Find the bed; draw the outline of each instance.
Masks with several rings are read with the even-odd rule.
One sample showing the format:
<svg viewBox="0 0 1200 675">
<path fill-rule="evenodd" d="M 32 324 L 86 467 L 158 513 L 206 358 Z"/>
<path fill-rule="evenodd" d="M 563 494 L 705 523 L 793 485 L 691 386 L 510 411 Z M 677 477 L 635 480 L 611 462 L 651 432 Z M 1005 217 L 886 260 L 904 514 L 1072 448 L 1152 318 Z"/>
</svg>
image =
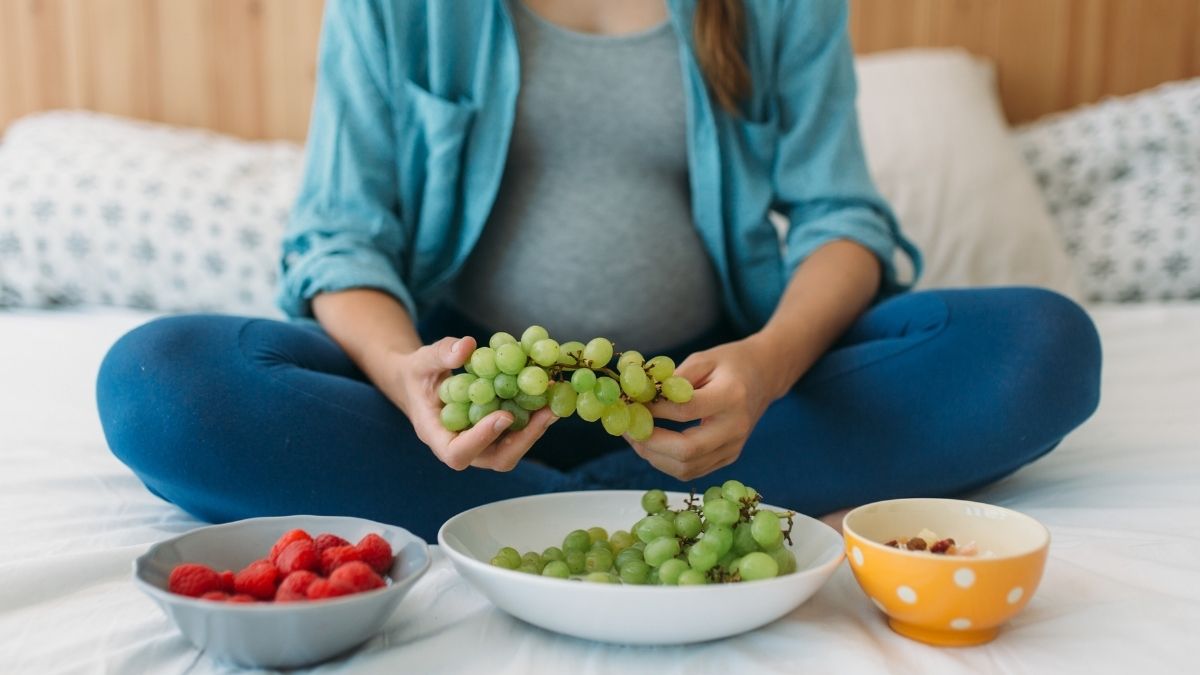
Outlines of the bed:
<svg viewBox="0 0 1200 675">
<path fill-rule="evenodd" d="M 1045 522 L 1053 536 L 1045 578 L 1032 602 L 991 645 L 965 649 L 932 649 L 893 634 L 844 566 L 809 602 L 781 620 L 746 635 L 688 647 L 638 648 L 597 644 L 549 633 L 500 613 L 459 577 L 435 546 L 433 565 L 380 634 L 361 649 L 315 668 L 321 672 L 388 673 L 826 672 L 879 673 L 1196 672 L 1191 641 L 1200 625 L 1200 302 L 1200 265 L 1144 280 L 1145 257 L 1089 249 L 1112 223 L 1076 190 L 1083 176 L 1113 173 L 1113 166 L 1066 160 L 1097 144 L 1080 131 L 1151 117 L 1192 120 L 1190 147 L 1200 149 L 1200 114 L 1200 83 L 1155 97 L 1156 108 L 1133 102 L 1027 129 L 1012 144 L 1007 124 L 1200 73 L 1195 2 L 1160 3 L 1154 12 L 1139 12 L 1128 1 L 854 0 L 850 26 L 860 53 L 916 46 L 956 46 L 989 58 L 996 68 L 927 52 L 860 62 L 860 113 L 872 173 L 926 254 L 931 286 L 1030 282 L 1094 301 L 1087 305 L 1101 332 L 1105 356 L 1101 408 L 1047 457 L 968 497 L 1017 509 Z M 107 450 L 94 407 L 93 380 L 104 351 L 123 332 L 166 311 L 216 310 L 268 314 L 280 225 L 298 178 L 300 147 L 292 142 L 253 147 L 205 132 L 141 128 L 122 121 L 53 113 L 39 124 L 12 125 L 0 149 L 0 574 L 0 673 L 207 673 L 233 670 L 195 650 L 130 581 L 131 563 L 150 543 L 203 524 L 150 494 Z M 54 108 L 75 107 L 258 138 L 303 139 L 322 0 L 239 0 L 185 3 L 152 0 L 99 9 L 86 2 L 0 3 L 0 128 L 22 114 Z M 109 232 L 117 241 L 175 238 L 157 253 L 46 230 L 63 165 L 87 145 L 103 188 L 82 208 L 63 200 L 57 214 L 72 213 L 79 229 Z M 1109 187 L 1142 195 L 1162 169 L 1161 137 L 1107 135 L 1118 147 L 1147 150 L 1095 153 L 1144 178 Z M 1198 206 L 1173 214 L 1180 235 L 1161 236 L 1162 259 L 1200 250 Z M 177 199 L 204 189 L 214 195 L 180 221 L 176 207 L 149 206 L 149 187 L 162 181 Z M 226 219 L 230 202 L 263 221 L 260 230 L 183 229 L 181 225 Z M 121 222 L 106 205 L 115 199 L 146 219 Z M 234 286 L 213 282 L 216 267 L 240 273 Z M 19 251 L 44 251 L 56 274 Z M 175 257 L 170 251 L 222 251 L 226 256 Z M 1144 133 L 1180 133 L 1170 124 Z M 127 194 L 102 180 L 125 180 Z M 25 150 L 14 140 L 24 125 Z"/>
<path fill-rule="evenodd" d="M 1196 412 L 1200 396 L 1200 306 L 1143 306 L 1094 309 L 1106 350 L 1102 405 L 1096 415 L 1047 458 L 970 497 L 1022 510 L 1046 523 L 1054 536 L 1045 578 L 1032 604 L 991 644 L 974 649 L 930 649 L 891 633 L 844 566 L 812 600 L 782 620 L 750 634 L 702 645 L 655 648 L 608 646 L 552 634 L 506 616 L 464 582 L 435 547 L 434 564 L 381 634 L 359 651 L 316 668 L 320 672 L 520 673 L 685 672 L 912 672 L 1185 672 L 1195 667 L 1191 639 L 1200 623 L 1200 422 Z M 202 524 L 148 493 L 105 448 L 93 403 L 92 380 L 106 347 L 121 333 L 154 315 L 124 309 L 71 312 L 20 311 L 0 315 L 4 357 L 0 362 L 0 532 L 0 662 L 5 672 L 209 673 L 229 670 L 193 649 L 148 598 L 135 591 L 129 579 L 131 561 L 152 542 Z"/>
</svg>

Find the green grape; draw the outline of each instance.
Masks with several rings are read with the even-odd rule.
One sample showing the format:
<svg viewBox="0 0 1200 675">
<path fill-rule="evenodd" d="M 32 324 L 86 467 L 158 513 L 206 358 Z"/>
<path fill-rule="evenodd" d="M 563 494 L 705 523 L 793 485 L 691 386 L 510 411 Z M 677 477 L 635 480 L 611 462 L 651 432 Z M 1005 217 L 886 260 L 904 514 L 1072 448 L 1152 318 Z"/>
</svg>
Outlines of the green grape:
<svg viewBox="0 0 1200 675">
<path fill-rule="evenodd" d="M 718 560 L 717 566 L 732 574 L 736 569 L 736 563 L 741 559 L 732 549 Z"/>
<path fill-rule="evenodd" d="M 675 365 L 672 359 L 666 356 L 655 356 L 646 363 L 646 368 L 650 377 L 657 381 L 661 382 L 672 376 L 675 370 Z"/>
<path fill-rule="evenodd" d="M 516 344 L 517 340 L 510 334 L 506 332 L 497 332 L 492 335 L 489 340 L 488 346 L 497 351 L 503 344 Z"/>
<path fill-rule="evenodd" d="M 440 418 L 442 424 L 448 431 L 457 432 L 467 428 L 470 424 L 469 415 L 469 407 L 467 403 L 460 403 L 457 402 L 448 404 L 441 409 Z"/>
<path fill-rule="evenodd" d="M 747 499 L 755 500 L 759 497 L 759 493 L 753 488 L 749 486 L 745 486 L 746 494 Z"/>
<path fill-rule="evenodd" d="M 563 418 L 571 416 L 575 411 L 577 399 L 578 395 L 569 383 L 565 382 L 555 382 L 550 385 L 547 398 L 552 412 L 558 417 Z"/>
<path fill-rule="evenodd" d="M 630 532 L 623 530 L 617 530 L 608 537 L 614 553 L 619 555 L 622 551 L 630 547 L 634 543 L 635 538 Z"/>
<path fill-rule="evenodd" d="M 616 381 L 610 377 L 603 376 L 598 378 L 594 391 L 598 399 L 605 404 L 611 404 L 617 401 L 620 395 L 620 387 Z"/>
<path fill-rule="evenodd" d="M 676 514 L 674 518 L 674 524 L 677 535 L 686 538 L 694 538 L 701 532 L 702 524 L 699 514 L 689 510 L 685 510 Z"/>
<path fill-rule="evenodd" d="M 564 579 L 568 579 L 571 574 L 569 567 L 566 562 L 559 560 L 555 560 L 547 563 L 543 568 L 541 572 L 542 576 Z"/>
<path fill-rule="evenodd" d="M 513 399 L 519 391 L 516 378 L 514 375 L 502 373 L 492 380 L 493 389 L 498 397 L 504 399 Z"/>
<path fill-rule="evenodd" d="M 501 402 L 500 399 L 494 398 L 485 404 L 471 403 L 468 409 L 468 418 L 472 427 L 489 414 L 500 409 Z"/>
<path fill-rule="evenodd" d="M 490 559 L 490 564 L 494 566 L 512 570 L 517 568 L 513 566 L 509 560 L 499 554 Z"/>
<path fill-rule="evenodd" d="M 706 490 L 703 496 L 703 503 L 706 504 L 714 499 L 723 498 L 723 492 L 719 486 L 713 486 Z"/>
<path fill-rule="evenodd" d="M 490 379 L 495 377 L 501 371 L 497 368 L 496 357 L 496 353 L 491 347 L 482 347 L 476 349 L 472 354 L 470 358 L 470 364 L 473 372 L 477 377 Z"/>
<path fill-rule="evenodd" d="M 723 497 L 734 504 L 740 506 L 741 502 L 746 496 L 746 490 L 744 485 L 739 481 L 730 479 L 721 486 Z"/>
<path fill-rule="evenodd" d="M 648 546 L 650 542 L 663 537 L 674 537 L 675 533 L 673 521 L 673 518 L 668 518 L 661 514 L 657 514 L 647 516 L 637 523 L 634 528 L 634 534 L 643 542 Z"/>
<path fill-rule="evenodd" d="M 546 371 L 537 366 L 528 366 L 521 370 L 517 378 L 518 387 L 522 392 L 533 395 L 539 395 L 544 393 L 548 387 L 549 381 Z"/>
<path fill-rule="evenodd" d="M 540 573 L 545 564 L 540 555 L 535 552 L 526 552 L 521 559 L 523 565 L 527 564 L 535 566 Z"/>
<path fill-rule="evenodd" d="M 438 389 L 438 395 L 443 404 L 448 404 L 454 402 L 450 394 L 450 383 L 453 377 L 447 377 L 440 382 Z"/>
<path fill-rule="evenodd" d="M 783 534 L 779 516 L 773 512 L 765 510 L 759 510 L 753 518 L 750 524 L 750 528 L 754 539 L 763 550 L 770 550 L 779 547 L 783 541 Z"/>
<path fill-rule="evenodd" d="M 519 431 L 523 429 L 528 425 L 530 417 L 530 413 L 511 400 L 502 400 L 500 407 L 501 410 L 508 412 L 513 416 L 513 423 L 508 427 L 507 431 Z"/>
<path fill-rule="evenodd" d="M 535 575 L 540 575 L 541 570 L 538 566 L 528 563 L 522 563 L 515 571 Z"/>
<path fill-rule="evenodd" d="M 602 425 L 606 432 L 613 436 L 620 436 L 626 432 L 629 426 L 630 420 L 630 415 L 627 405 L 621 401 L 617 401 L 607 407 L 601 418 Z"/>
<path fill-rule="evenodd" d="M 779 576 L 794 573 L 797 568 L 797 562 L 794 554 L 787 547 L 780 547 L 766 552 L 777 564 Z"/>
<path fill-rule="evenodd" d="M 538 325 L 534 325 L 527 328 L 522 334 L 520 341 L 520 345 L 526 354 L 530 353 L 534 344 L 540 340 L 547 339 L 549 335 L 546 329 Z"/>
<path fill-rule="evenodd" d="M 539 410 L 547 405 L 548 400 L 546 394 L 536 395 L 532 395 L 520 392 L 512 399 L 517 405 L 526 410 L 531 412 Z"/>
<path fill-rule="evenodd" d="M 743 580 L 749 581 L 772 578 L 778 575 L 779 569 L 775 560 L 767 554 L 762 552 L 752 552 L 742 557 L 739 562 L 738 569 Z"/>
<path fill-rule="evenodd" d="M 576 392 L 580 394 L 594 390 L 597 381 L 597 377 L 594 371 L 586 368 L 581 368 L 573 372 L 571 379 L 571 385 Z"/>
<path fill-rule="evenodd" d="M 686 403 L 692 399 L 694 391 L 692 384 L 687 380 L 678 376 L 671 376 L 662 382 L 662 394 L 669 400 L 676 403 Z"/>
<path fill-rule="evenodd" d="M 634 402 L 628 405 L 630 415 L 630 419 L 628 433 L 633 440 L 642 441 L 650 438 L 654 430 L 654 426 L 653 417 L 649 410 L 642 403 Z"/>
<path fill-rule="evenodd" d="M 644 557 L 641 550 L 630 547 L 617 553 L 614 564 L 619 568 L 631 561 L 640 561 L 644 562 Z"/>
<path fill-rule="evenodd" d="M 604 542 L 607 543 L 608 537 L 607 531 L 602 527 L 592 527 L 587 530 L 591 544 L 593 545 L 600 542 Z"/>
<path fill-rule="evenodd" d="M 692 585 L 705 585 L 709 582 L 704 574 L 694 569 L 688 569 L 679 575 L 677 583 L 679 586 Z"/>
<path fill-rule="evenodd" d="M 654 386 L 648 386 L 632 398 L 637 402 L 642 403 L 648 403 L 653 401 L 657 397 L 658 391 Z"/>
<path fill-rule="evenodd" d="M 634 543 L 631 547 L 640 551 L 644 551 L 646 543 L 638 539 Z"/>
<path fill-rule="evenodd" d="M 606 572 L 592 572 L 583 577 L 583 580 L 587 582 L 600 583 L 613 583 L 612 576 Z"/>
<path fill-rule="evenodd" d="M 702 540 L 708 540 L 714 544 L 718 553 L 718 557 L 722 556 L 732 549 L 733 539 L 733 531 L 729 526 L 723 525 L 716 525 L 709 523 Z"/>
<path fill-rule="evenodd" d="M 738 508 L 734 503 L 722 498 L 718 498 L 707 502 L 703 505 L 703 514 L 706 520 L 711 524 L 731 526 L 739 520 L 740 516 L 740 512 Z"/>
<path fill-rule="evenodd" d="M 619 567 L 619 575 L 622 582 L 629 584 L 641 585 L 647 583 L 649 575 L 650 567 L 645 562 L 636 560 Z"/>
<path fill-rule="evenodd" d="M 600 549 L 604 549 L 611 553 L 615 556 L 615 552 L 612 547 L 610 543 L 606 540 L 593 541 L 589 550 L 600 548 Z"/>
<path fill-rule="evenodd" d="M 510 568 L 515 568 L 521 564 L 521 554 L 514 548 L 505 546 L 501 548 L 497 553 L 497 557 L 502 557 L 507 560 Z"/>
<path fill-rule="evenodd" d="M 687 555 L 687 562 L 690 567 L 701 572 L 706 572 L 717 564 L 719 556 L 715 545 L 705 540 L 701 540 L 689 548 Z"/>
<path fill-rule="evenodd" d="M 620 380 L 621 388 L 627 395 L 634 397 L 652 385 L 644 370 L 640 368 L 628 368 L 620 374 Z"/>
<path fill-rule="evenodd" d="M 661 537 L 648 543 L 644 552 L 644 558 L 646 563 L 651 566 L 657 567 L 667 560 L 676 557 L 680 552 L 680 547 L 679 540 L 674 537 Z"/>
<path fill-rule="evenodd" d="M 480 404 L 485 404 L 490 402 L 496 398 L 492 381 L 481 377 L 470 384 L 468 388 L 468 395 L 471 403 Z"/>
<path fill-rule="evenodd" d="M 662 585 L 659 575 L 660 568 L 650 568 L 650 572 L 647 579 L 647 584 L 652 585 Z"/>
<path fill-rule="evenodd" d="M 594 422 L 600 419 L 604 411 L 607 406 L 597 398 L 594 392 L 589 391 L 580 394 L 577 398 L 576 407 L 576 411 L 580 418 L 588 422 Z"/>
<path fill-rule="evenodd" d="M 468 356 L 468 361 L 463 364 L 463 368 L 466 373 L 474 375 L 474 370 L 472 366 Z"/>
<path fill-rule="evenodd" d="M 585 571 L 589 572 L 606 572 L 613 566 L 614 558 L 611 552 L 603 548 L 593 548 L 585 554 Z"/>
<path fill-rule="evenodd" d="M 509 343 L 496 348 L 494 359 L 499 372 L 510 375 L 516 375 L 526 366 L 527 360 L 527 356 L 521 348 L 519 344 L 513 343 Z"/>
<path fill-rule="evenodd" d="M 613 344 L 608 340 L 601 337 L 597 337 L 588 342 L 585 346 L 582 355 L 584 360 L 588 362 L 591 368 L 601 368 L 607 365 L 612 358 L 613 352 Z"/>
<path fill-rule="evenodd" d="M 577 365 L 577 357 L 581 354 L 584 347 L 583 343 L 576 341 L 568 341 L 560 345 L 559 352 L 558 363 L 563 365 L 572 366 Z"/>
<path fill-rule="evenodd" d="M 561 548 L 565 552 L 575 551 L 586 552 L 590 549 L 591 543 L 591 539 L 589 533 L 585 530 L 574 530 L 565 537 Z"/>
<path fill-rule="evenodd" d="M 451 377 L 448 387 L 448 392 L 453 402 L 458 403 L 469 403 L 470 399 L 469 392 L 470 385 L 477 379 L 476 376 L 468 373 L 460 373 Z"/>
<path fill-rule="evenodd" d="M 557 547 L 551 546 L 544 550 L 541 555 L 542 559 L 548 562 L 551 561 L 560 561 L 565 560 L 565 555 L 561 549 Z"/>
<path fill-rule="evenodd" d="M 734 529 L 734 536 L 732 552 L 739 556 L 759 550 L 759 546 L 752 534 L 750 523 L 738 523 Z"/>
<path fill-rule="evenodd" d="M 679 559 L 673 558 L 664 562 L 656 569 L 660 582 L 665 585 L 676 585 L 681 574 L 689 569 L 689 564 Z"/>
<path fill-rule="evenodd" d="M 620 355 L 617 362 L 617 369 L 619 373 L 623 373 L 630 366 L 641 367 L 645 359 L 641 353 L 634 350 L 627 350 Z"/>
<path fill-rule="evenodd" d="M 586 555 L 585 551 L 572 550 L 565 553 L 565 561 L 572 575 L 573 574 L 579 574 L 583 573 L 585 567 Z"/>
<path fill-rule="evenodd" d="M 552 339 L 547 338 L 538 341 L 534 343 L 530 351 L 530 358 L 539 365 L 544 367 L 548 367 L 555 364 L 558 359 L 560 348 L 558 342 Z"/>
<path fill-rule="evenodd" d="M 653 489 L 644 493 L 641 499 L 641 507 L 649 514 L 657 514 L 667 510 L 668 506 L 668 499 L 664 491 L 660 489 Z"/>
</svg>

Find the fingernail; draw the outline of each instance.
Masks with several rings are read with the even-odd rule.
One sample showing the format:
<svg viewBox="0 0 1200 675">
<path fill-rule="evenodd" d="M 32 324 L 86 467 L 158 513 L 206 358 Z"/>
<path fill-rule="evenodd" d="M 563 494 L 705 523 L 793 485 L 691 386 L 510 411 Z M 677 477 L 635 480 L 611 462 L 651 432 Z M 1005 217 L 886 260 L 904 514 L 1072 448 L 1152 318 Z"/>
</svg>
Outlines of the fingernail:
<svg viewBox="0 0 1200 675">
<path fill-rule="evenodd" d="M 451 349 L 452 353 L 456 353 L 460 351 L 463 345 L 464 339 L 460 338 L 452 344 Z"/>
<path fill-rule="evenodd" d="M 500 417 L 494 424 L 494 429 L 497 433 L 503 431 L 509 427 L 513 422 L 512 418 L 506 417 Z"/>
</svg>

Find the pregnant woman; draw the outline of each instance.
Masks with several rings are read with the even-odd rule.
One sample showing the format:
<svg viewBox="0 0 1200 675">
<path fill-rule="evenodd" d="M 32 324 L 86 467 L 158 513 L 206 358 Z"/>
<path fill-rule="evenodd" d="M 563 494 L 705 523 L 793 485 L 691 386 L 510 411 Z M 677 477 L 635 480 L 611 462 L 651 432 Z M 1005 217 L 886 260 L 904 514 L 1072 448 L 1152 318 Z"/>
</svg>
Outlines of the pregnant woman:
<svg viewBox="0 0 1200 675">
<path fill-rule="evenodd" d="M 127 334 L 110 350 L 98 378 L 98 406 L 109 445 L 152 491 L 206 521 L 291 513 L 349 514 L 400 524 L 429 540 L 451 514 L 488 501 L 549 491 L 603 488 L 686 488 L 736 477 L 759 489 L 770 502 L 816 515 L 879 498 L 952 495 L 994 481 L 1046 453 L 1093 412 L 1098 402 L 1100 347 L 1093 325 L 1077 304 L 1045 290 L 1018 288 L 910 292 L 893 260 L 904 255 L 919 274 L 920 258 L 868 177 L 857 129 L 853 64 L 843 1 L 639 0 L 345 0 L 327 3 L 305 177 L 283 242 L 281 305 L 291 322 L 201 314 L 158 319 Z M 517 333 L 535 323 L 561 341 L 607 336 L 621 348 L 672 355 L 695 388 L 693 401 L 652 408 L 667 424 L 642 443 L 607 435 L 597 426 L 539 411 L 524 430 L 506 433 L 512 414 L 499 410 L 458 435 L 440 426 L 437 386 L 493 330 Z M 767 215 L 773 209 L 789 220 L 782 240 Z"/>
</svg>

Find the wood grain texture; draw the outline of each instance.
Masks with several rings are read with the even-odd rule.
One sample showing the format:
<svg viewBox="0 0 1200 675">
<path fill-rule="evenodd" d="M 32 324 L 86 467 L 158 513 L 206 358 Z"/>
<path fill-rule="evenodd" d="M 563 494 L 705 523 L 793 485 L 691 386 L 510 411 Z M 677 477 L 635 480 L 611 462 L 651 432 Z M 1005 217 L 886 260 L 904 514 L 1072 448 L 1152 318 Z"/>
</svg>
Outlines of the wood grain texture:
<svg viewBox="0 0 1200 675">
<path fill-rule="evenodd" d="M 304 138 L 315 81 L 315 60 L 323 0 L 0 0 L 0 129 L 19 116 L 39 110 L 74 107 L 217 130 L 249 138 Z M 1200 76 L 1200 0 L 851 0 L 851 35 L 860 54 L 907 47 L 959 46 L 996 62 L 1002 99 L 1010 121 L 1019 122 L 1116 94 L 1127 94 L 1166 81 Z"/>
</svg>

